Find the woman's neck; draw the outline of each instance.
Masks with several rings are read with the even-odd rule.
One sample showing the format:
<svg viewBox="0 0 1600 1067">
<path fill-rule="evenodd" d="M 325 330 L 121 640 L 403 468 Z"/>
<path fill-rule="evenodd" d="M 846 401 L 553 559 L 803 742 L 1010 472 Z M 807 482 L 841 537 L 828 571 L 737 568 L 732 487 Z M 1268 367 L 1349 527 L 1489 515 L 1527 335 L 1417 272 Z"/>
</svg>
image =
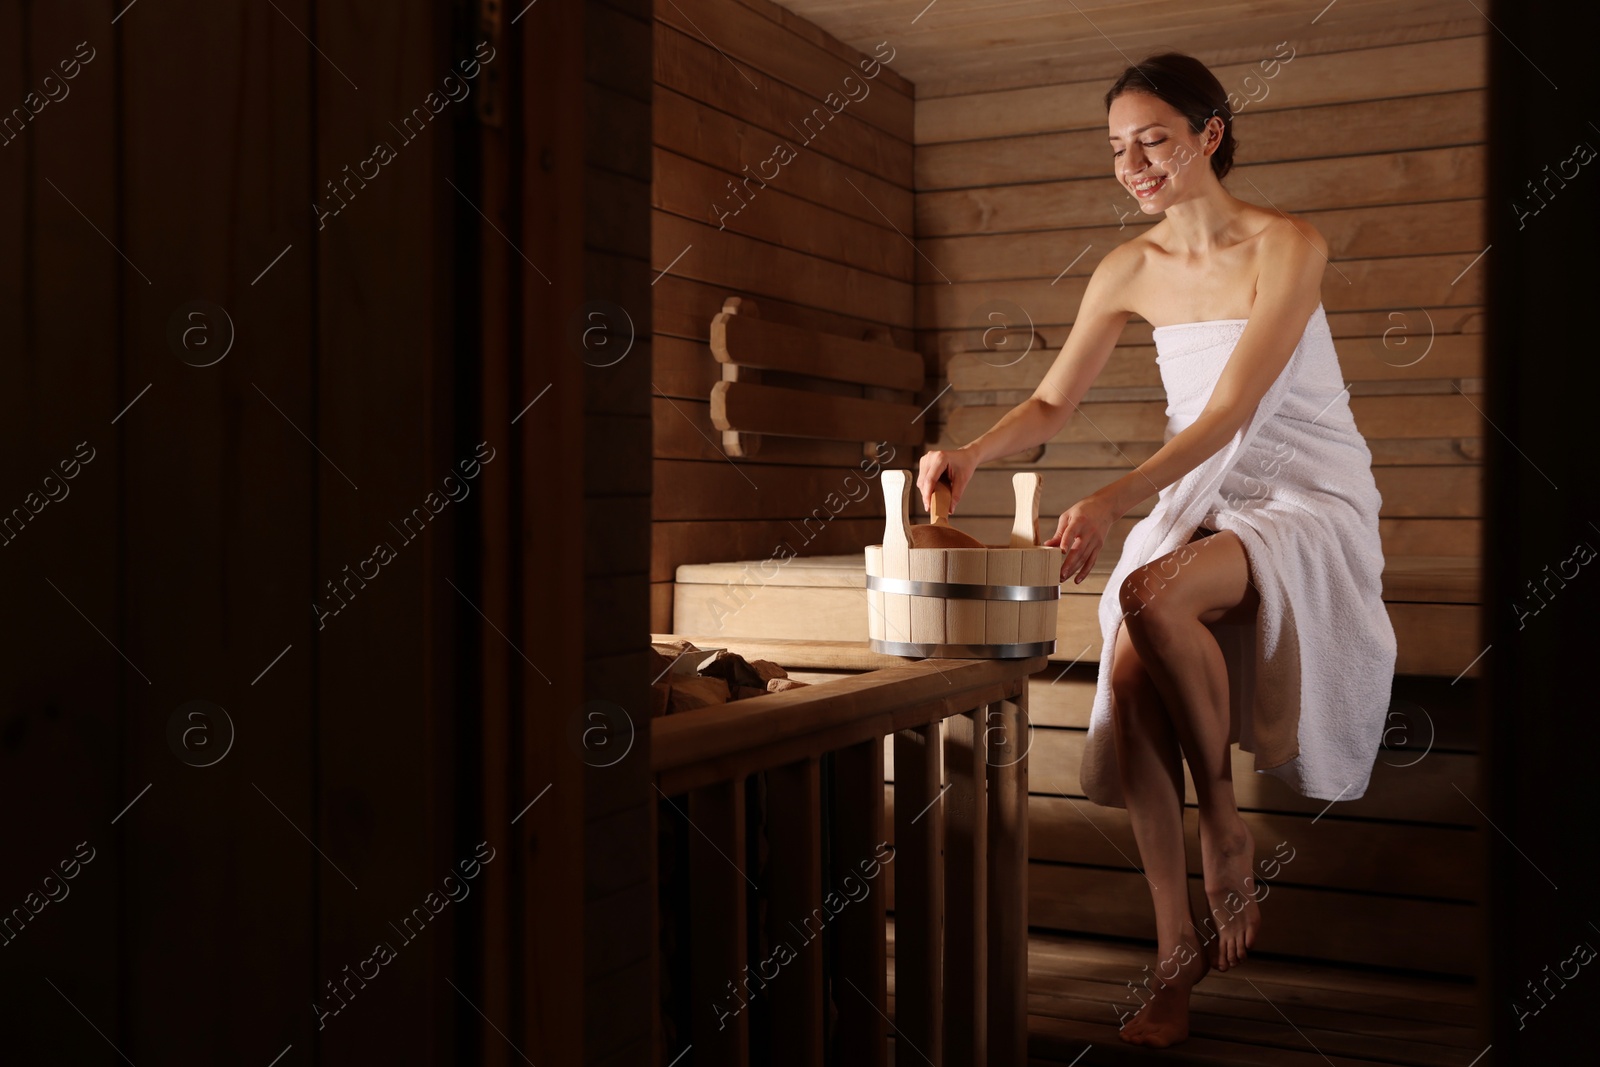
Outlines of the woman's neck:
<svg viewBox="0 0 1600 1067">
<path fill-rule="evenodd" d="M 1171 252 L 1180 256 L 1199 257 L 1237 242 L 1239 224 L 1247 209 L 1245 204 L 1232 196 L 1217 182 L 1212 182 L 1206 192 L 1170 206 L 1164 213 L 1167 225 L 1168 245 Z"/>
</svg>

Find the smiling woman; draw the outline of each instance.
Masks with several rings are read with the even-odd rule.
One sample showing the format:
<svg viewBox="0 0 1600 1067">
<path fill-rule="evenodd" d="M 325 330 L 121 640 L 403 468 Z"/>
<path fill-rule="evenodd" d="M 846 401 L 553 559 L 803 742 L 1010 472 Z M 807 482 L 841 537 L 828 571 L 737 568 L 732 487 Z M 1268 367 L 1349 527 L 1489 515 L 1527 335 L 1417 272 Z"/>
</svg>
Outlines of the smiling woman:
<svg viewBox="0 0 1600 1067">
<path fill-rule="evenodd" d="M 1255 754 L 1255 769 L 1321 801 L 1354 800 L 1365 792 L 1381 737 L 1396 657 L 1396 638 L 1381 597 L 1382 552 L 1371 454 L 1355 423 L 1320 295 L 1329 245 L 1308 221 L 1234 198 L 1222 185 L 1234 160 L 1233 108 L 1219 79 L 1193 56 L 1165 52 L 1126 69 L 1104 95 L 1114 177 L 1158 223 L 1108 253 L 1088 281 L 1067 342 L 1031 396 L 963 448 L 925 454 L 918 479 L 925 498 L 946 470 L 959 499 L 979 465 L 1060 438 L 1133 315 L 1150 323 L 1168 416 L 1161 446 L 1148 459 L 1064 511 L 1048 544 L 1062 550 L 1061 580 L 1087 578 L 1116 522 L 1155 493 L 1156 505 L 1128 531 L 1098 604 L 1102 652 L 1079 778 L 1084 795 L 1097 804 L 1126 808 L 1153 898 L 1159 959 L 1183 961 L 1119 1031 L 1125 1042 L 1161 1047 L 1187 1038 L 1189 992 L 1211 969 L 1228 970 L 1245 960 L 1262 924 L 1252 831 L 1239 813 L 1232 775 L 1232 744 Z M 1188 898 L 1182 762 L 1194 780 L 1207 917 L 1197 921 Z"/>
</svg>

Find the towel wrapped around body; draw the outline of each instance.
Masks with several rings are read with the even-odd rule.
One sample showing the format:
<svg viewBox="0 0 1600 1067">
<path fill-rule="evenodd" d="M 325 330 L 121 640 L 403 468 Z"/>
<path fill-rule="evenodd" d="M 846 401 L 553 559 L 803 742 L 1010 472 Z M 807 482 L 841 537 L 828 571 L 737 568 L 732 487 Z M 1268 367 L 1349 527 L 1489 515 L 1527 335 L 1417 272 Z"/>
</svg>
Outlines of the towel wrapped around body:
<svg viewBox="0 0 1600 1067">
<path fill-rule="evenodd" d="M 1395 634 L 1381 595 L 1382 552 L 1378 522 L 1381 497 L 1373 478 L 1370 452 L 1355 423 L 1323 307 L 1317 306 L 1292 356 L 1249 420 L 1221 450 L 1160 492 L 1151 512 L 1132 527 L 1097 607 L 1104 644 L 1080 777 L 1085 796 L 1101 805 L 1125 807 L 1111 720 L 1110 670 L 1122 617 L 1120 587 L 1133 570 L 1187 544 L 1198 526 L 1234 531 L 1242 541 L 1261 604 L 1252 622 L 1212 624 L 1228 669 L 1231 741 L 1255 755 L 1255 770 L 1277 776 L 1308 798 L 1352 800 L 1364 794 L 1384 729 L 1396 656 Z M 1166 440 L 1188 426 L 1201 413 L 1247 321 L 1211 320 L 1155 328 L 1157 361 L 1168 398 Z"/>
</svg>

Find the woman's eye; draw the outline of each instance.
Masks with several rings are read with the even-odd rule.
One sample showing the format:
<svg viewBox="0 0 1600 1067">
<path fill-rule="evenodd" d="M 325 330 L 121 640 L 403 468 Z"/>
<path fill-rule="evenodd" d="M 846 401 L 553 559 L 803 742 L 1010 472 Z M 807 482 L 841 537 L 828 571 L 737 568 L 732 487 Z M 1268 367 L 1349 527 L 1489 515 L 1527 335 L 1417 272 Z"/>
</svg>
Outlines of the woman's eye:
<svg viewBox="0 0 1600 1067">
<path fill-rule="evenodd" d="M 1115 150 L 1113 153 L 1113 158 L 1119 157 L 1123 154 L 1123 150 Z"/>
<path fill-rule="evenodd" d="M 1165 143 L 1166 137 L 1149 142 L 1144 142 L 1146 147 L 1153 147 Z"/>
</svg>

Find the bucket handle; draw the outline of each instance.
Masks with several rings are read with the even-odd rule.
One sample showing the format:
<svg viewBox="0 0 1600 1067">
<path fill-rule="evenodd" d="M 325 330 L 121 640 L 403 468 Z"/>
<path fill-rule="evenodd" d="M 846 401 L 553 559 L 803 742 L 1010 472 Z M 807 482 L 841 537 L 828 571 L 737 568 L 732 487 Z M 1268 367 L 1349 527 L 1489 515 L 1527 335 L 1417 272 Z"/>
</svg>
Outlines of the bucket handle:
<svg viewBox="0 0 1600 1067">
<path fill-rule="evenodd" d="M 880 474 L 885 500 L 886 522 L 883 543 L 884 548 L 909 548 L 911 539 L 910 532 L 910 471 L 902 469 L 883 469 Z"/>
<path fill-rule="evenodd" d="M 1037 472 L 1016 472 L 1012 478 L 1016 505 L 1014 522 L 1009 541 L 1009 548 L 1029 548 L 1037 546 L 1037 523 L 1039 514 L 1042 478 Z"/>
</svg>

